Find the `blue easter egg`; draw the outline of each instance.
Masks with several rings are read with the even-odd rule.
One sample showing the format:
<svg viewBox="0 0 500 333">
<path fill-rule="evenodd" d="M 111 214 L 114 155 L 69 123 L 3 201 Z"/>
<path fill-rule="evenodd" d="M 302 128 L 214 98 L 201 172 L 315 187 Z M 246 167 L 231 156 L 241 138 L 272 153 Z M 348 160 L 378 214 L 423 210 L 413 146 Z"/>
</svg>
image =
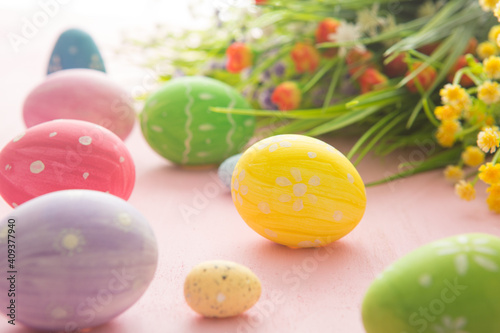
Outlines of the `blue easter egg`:
<svg viewBox="0 0 500 333">
<path fill-rule="evenodd" d="M 48 67 L 47 74 L 66 69 L 81 68 L 93 69 L 99 71 L 106 72 L 102 57 L 95 42 L 89 34 L 79 29 L 69 29 L 62 33 L 56 43 L 51 56 Z"/>
<path fill-rule="evenodd" d="M 219 167 L 218 171 L 218 175 L 220 179 L 228 189 L 231 189 L 231 181 L 233 172 L 236 165 L 242 155 L 243 154 L 238 154 L 230 157 L 225 160 Z"/>
</svg>

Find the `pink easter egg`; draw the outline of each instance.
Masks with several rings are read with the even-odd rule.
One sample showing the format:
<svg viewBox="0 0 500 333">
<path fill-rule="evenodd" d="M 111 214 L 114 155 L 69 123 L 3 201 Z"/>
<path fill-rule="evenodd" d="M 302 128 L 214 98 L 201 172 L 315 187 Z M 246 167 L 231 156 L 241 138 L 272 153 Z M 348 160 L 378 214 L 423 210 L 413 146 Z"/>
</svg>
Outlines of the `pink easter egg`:
<svg viewBox="0 0 500 333">
<path fill-rule="evenodd" d="M 28 128 L 41 123 L 57 119 L 74 119 L 88 121 L 102 126 L 110 130 L 123 140 L 131 133 L 136 117 L 130 96 L 117 84 L 107 77 L 107 75 L 99 71 L 88 69 L 68 69 L 48 75 L 46 80 L 32 90 L 26 99 L 23 108 L 23 115 L 25 123 Z"/>
<path fill-rule="evenodd" d="M 86 189 L 107 192 L 127 200 L 132 192 L 135 181 L 135 168 L 131 155 L 122 140 L 110 131 L 98 125 L 88 122 L 77 120 L 53 120 L 30 128 L 24 133 L 11 140 L 0 152 L 0 194 L 9 205 L 15 207 L 31 199 L 47 193 L 69 189 Z"/>
</svg>

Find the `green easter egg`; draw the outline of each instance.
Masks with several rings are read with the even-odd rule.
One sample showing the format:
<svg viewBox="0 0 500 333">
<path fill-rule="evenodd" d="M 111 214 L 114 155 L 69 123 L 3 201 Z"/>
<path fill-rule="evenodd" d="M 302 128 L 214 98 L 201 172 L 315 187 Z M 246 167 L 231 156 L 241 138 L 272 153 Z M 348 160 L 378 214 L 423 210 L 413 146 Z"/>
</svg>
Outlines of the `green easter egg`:
<svg viewBox="0 0 500 333">
<path fill-rule="evenodd" d="M 387 269 L 370 286 L 365 296 L 362 307 L 363 322 L 367 333 L 477 333 L 500 332 L 500 238 L 486 234 L 465 234 L 440 240 L 426 245 L 405 256 Z"/>
<path fill-rule="evenodd" d="M 186 165 L 201 165 L 218 164 L 227 158 L 241 151 L 252 136 L 255 128 L 255 117 L 243 115 L 217 113 L 210 111 L 209 107 L 251 108 L 245 99 L 232 87 L 222 82 L 207 77 L 181 77 L 168 82 L 159 90 L 149 97 L 141 114 L 141 127 L 144 137 L 152 148 L 163 157 L 177 164 Z"/>
</svg>

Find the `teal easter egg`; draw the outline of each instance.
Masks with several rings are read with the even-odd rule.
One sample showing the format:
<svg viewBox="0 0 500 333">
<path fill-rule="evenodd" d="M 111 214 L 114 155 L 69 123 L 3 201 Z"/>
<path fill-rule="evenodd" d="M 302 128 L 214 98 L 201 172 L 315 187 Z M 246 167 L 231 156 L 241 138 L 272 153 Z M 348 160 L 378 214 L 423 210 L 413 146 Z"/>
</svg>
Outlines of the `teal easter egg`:
<svg viewBox="0 0 500 333">
<path fill-rule="evenodd" d="M 231 181 L 234 170 L 236 165 L 240 158 L 241 158 L 242 154 L 241 153 L 236 155 L 235 155 L 228 158 L 221 163 L 218 169 L 218 174 L 219 178 L 226 187 L 226 188 L 230 190 L 231 188 Z"/>
<path fill-rule="evenodd" d="M 365 296 L 362 307 L 363 322 L 367 333 L 477 333 L 500 332 L 500 238 L 491 235 L 478 233 L 460 235 L 444 239 L 425 245 L 399 260 L 383 272 L 370 286 Z"/>
<path fill-rule="evenodd" d="M 244 115 L 226 114 L 211 112 L 210 107 L 221 107 L 246 109 L 251 108 L 243 96 L 230 86 L 222 82 L 207 77 L 181 77 L 168 82 L 159 90 L 149 97 L 140 116 L 141 120 L 141 129 L 146 140 L 153 149 L 162 156 L 177 164 L 191 166 L 218 164 L 228 157 L 240 152 L 254 133 L 255 123 L 255 117 Z"/>
<path fill-rule="evenodd" d="M 102 57 L 96 44 L 90 35 L 84 31 L 77 29 L 70 29 L 63 32 L 57 40 L 50 58 L 47 73 L 47 75 L 60 70 L 78 68 L 83 68 L 92 69 L 105 72 L 105 67 Z"/>
</svg>

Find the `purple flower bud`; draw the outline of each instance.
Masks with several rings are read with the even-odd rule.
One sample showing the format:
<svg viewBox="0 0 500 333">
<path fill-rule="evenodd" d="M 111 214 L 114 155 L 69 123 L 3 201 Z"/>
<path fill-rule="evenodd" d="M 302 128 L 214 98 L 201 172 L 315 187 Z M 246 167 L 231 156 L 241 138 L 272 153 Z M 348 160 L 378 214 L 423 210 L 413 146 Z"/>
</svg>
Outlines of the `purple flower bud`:
<svg viewBox="0 0 500 333">
<path fill-rule="evenodd" d="M 269 87 L 261 90 L 258 95 L 258 101 L 261 108 L 267 110 L 276 110 L 278 109 L 276 105 L 272 102 L 271 97 L 273 92 L 275 88 L 273 87 Z"/>
<path fill-rule="evenodd" d="M 286 67 L 284 63 L 283 62 L 279 62 L 274 65 L 273 70 L 276 76 L 280 78 L 284 76 L 285 75 Z"/>
</svg>

